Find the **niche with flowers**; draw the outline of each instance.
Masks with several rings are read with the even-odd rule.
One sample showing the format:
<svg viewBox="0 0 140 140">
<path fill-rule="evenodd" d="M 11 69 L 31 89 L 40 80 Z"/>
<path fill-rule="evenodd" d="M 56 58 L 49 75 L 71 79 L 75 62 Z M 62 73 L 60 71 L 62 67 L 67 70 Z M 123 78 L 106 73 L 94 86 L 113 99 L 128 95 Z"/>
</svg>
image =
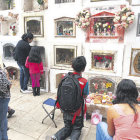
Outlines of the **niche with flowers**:
<svg viewBox="0 0 140 140">
<path fill-rule="evenodd" d="M 17 35 L 18 31 L 18 14 L 14 14 L 10 12 L 9 11 L 8 16 L 0 16 L 0 34 L 3 35 L 8 35 L 13 36 Z"/>
<path fill-rule="evenodd" d="M 116 82 L 111 79 L 103 77 L 91 77 L 89 80 L 89 89 L 90 93 L 104 94 L 104 93 L 108 95 L 110 95 L 114 94 L 116 85 Z"/>
<path fill-rule="evenodd" d="M 114 54 L 112 53 L 96 52 L 92 52 L 91 58 L 92 62 L 91 67 L 92 65 L 92 69 L 106 70 L 110 70 L 113 71 L 114 69 Z"/>
<path fill-rule="evenodd" d="M 115 28 L 113 20 L 115 15 L 114 13 L 110 13 L 105 11 L 102 12 L 91 16 L 90 30 L 91 34 L 90 33 L 91 37 L 104 37 L 115 36 Z"/>
<path fill-rule="evenodd" d="M 74 19 L 73 18 L 63 17 L 61 17 L 63 18 L 55 19 L 55 36 L 57 37 L 61 37 L 59 36 L 64 37 L 75 37 L 75 26 Z"/>
<path fill-rule="evenodd" d="M 101 12 L 91 16 L 90 25 L 90 26 L 87 32 L 87 36 L 86 41 L 88 42 L 92 40 L 93 40 L 93 42 L 98 39 L 119 39 L 121 33 L 122 35 L 122 32 L 117 32 L 117 29 L 116 29 L 114 21 L 115 13 L 107 12 L 108 11 L 103 11 Z M 123 33 L 122 37 L 123 35 L 124 35 Z M 122 38 L 123 41 L 123 37 Z"/>
</svg>

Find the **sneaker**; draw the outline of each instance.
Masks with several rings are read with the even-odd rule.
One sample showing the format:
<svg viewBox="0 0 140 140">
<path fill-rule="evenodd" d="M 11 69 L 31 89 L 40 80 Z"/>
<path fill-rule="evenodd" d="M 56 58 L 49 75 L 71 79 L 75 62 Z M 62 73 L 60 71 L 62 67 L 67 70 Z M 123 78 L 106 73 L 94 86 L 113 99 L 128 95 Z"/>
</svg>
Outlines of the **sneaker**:
<svg viewBox="0 0 140 140">
<path fill-rule="evenodd" d="M 26 94 L 27 93 L 32 93 L 32 91 L 26 90 L 22 90 L 22 93 Z"/>
<path fill-rule="evenodd" d="M 24 90 L 20 89 L 20 92 L 23 93 L 23 91 Z"/>
<path fill-rule="evenodd" d="M 8 114 L 7 118 L 11 118 L 12 116 L 15 112 L 16 111 L 12 109 L 8 111 Z"/>
<path fill-rule="evenodd" d="M 57 140 L 57 139 L 54 135 L 53 137 L 52 135 L 51 140 Z"/>
</svg>

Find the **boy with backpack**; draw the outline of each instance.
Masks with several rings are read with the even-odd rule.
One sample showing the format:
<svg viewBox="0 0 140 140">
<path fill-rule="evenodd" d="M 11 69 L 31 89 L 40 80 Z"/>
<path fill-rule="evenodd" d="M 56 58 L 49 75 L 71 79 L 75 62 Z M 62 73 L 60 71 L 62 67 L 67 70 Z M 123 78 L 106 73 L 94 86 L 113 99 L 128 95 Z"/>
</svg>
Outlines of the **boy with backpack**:
<svg viewBox="0 0 140 140">
<path fill-rule="evenodd" d="M 55 135 L 51 137 L 51 140 L 64 140 L 68 137 L 70 136 L 70 139 L 73 140 L 78 140 L 81 134 L 81 130 L 83 126 L 83 123 L 84 113 L 86 113 L 86 105 L 84 105 L 84 100 L 87 96 L 89 94 L 88 83 L 86 79 L 80 76 L 85 69 L 86 65 L 86 60 L 84 56 L 79 56 L 72 61 L 72 67 L 74 71 L 73 73 L 69 73 L 63 78 L 58 87 L 57 96 L 57 101 L 56 105 L 59 106 L 63 113 L 63 118 L 65 126 L 65 127 L 58 131 Z"/>
</svg>

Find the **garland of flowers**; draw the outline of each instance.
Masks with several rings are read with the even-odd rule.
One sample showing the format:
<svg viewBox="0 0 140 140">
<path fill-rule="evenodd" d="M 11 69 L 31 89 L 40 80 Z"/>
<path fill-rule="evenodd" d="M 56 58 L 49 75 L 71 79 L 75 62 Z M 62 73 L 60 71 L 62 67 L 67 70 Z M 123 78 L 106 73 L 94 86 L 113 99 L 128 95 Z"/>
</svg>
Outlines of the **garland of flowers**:
<svg viewBox="0 0 140 140">
<path fill-rule="evenodd" d="M 78 13 L 75 19 L 75 23 L 79 28 L 86 29 L 90 24 L 90 17 L 91 15 L 89 10 L 88 9 L 84 9 L 84 10 Z"/>
<path fill-rule="evenodd" d="M 116 27 L 120 26 L 124 28 L 128 28 L 129 25 L 133 23 L 134 17 L 134 12 L 131 11 L 131 9 L 125 6 L 125 7 L 122 8 L 121 11 L 120 11 L 117 13 L 116 14 L 114 20 L 113 20 L 115 24 L 115 26 L 118 26 Z"/>
</svg>

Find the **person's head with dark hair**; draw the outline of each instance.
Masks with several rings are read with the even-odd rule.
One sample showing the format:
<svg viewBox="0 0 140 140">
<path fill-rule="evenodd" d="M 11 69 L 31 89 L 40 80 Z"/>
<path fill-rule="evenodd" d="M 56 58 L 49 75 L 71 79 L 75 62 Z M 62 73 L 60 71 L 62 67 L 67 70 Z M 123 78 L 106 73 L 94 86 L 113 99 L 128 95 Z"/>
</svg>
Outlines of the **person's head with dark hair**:
<svg viewBox="0 0 140 140">
<path fill-rule="evenodd" d="M 73 59 L 72 63 L 72 67 L 76 73 L 77 72 L 80 73 L 84 71 L 86 66 L 86 60 L 84 56 L 78 56 L 80 57 L 75 57 L 77 58 Z"/>
<path fill-rule="evenodd" d="M 32 33 L 26 33 L 24 34 L 23 34 L 21 38 L 23 38 L 21 39 L 27 42 L 30 43 L 32 42 L 34 37 Z"/>
<path fill-rule="evenodd" d="M 35 46 L 33 47 L 32 47 L 29 54 L 29 58 L 28 61 L 31 62 L 36 63 L 40 63 L 42 61 L 39 47 Z"/>
<path fill-rule="evenodd" d="M 137 112 L 135 108 L 135 104 L 138 104 L 137 98 L 138 96 L 138 91 L 136 85 L 132 80 L 128 79 L 124 79 L 118 84 L 116 92 L 116 97 L 114 101 L 113 100 L 113 104 L 125 103 L 129 104 L 129 105 L 134 111 L 136 115 L 136 111 Z"/>
</svg>

